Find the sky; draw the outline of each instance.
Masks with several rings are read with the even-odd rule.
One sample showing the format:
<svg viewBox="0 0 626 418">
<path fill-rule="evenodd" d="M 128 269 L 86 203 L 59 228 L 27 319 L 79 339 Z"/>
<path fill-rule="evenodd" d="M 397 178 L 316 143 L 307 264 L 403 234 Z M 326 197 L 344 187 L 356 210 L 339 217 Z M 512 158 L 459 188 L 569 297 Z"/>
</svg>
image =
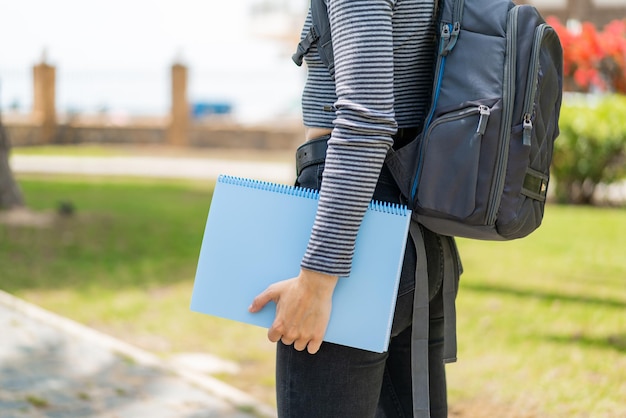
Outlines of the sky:
<svg viewBox="0 0 626 418">
<path fill-rule="evenodd" d="M 303 70 L 292 63 L 289 57 L 296 44 L 273 41 L 259 33 L 257 21 L 252 19 L 251 8 L 261 3 L 271 1 L 283 4 L 299 17 L 304 11 L 306 0 L 0 0 L 0 102 L 3 108 L 13 105 L 25 112 L 32 104 L 31 70 L 33 65 L 45 56 L 47 61 L 57 67 L 58 110 L 107 108 L 113 111 L 141 112 L 162 111 L 169 107 L 169 68 L 175 60 L 188 65 L 190 72 L 190 100 L 195 101 L 223 101 L 233 103 L 239 113 L 246 113 L 250 119 L 255 108 L 262 112 L 280 112 L 293 106 L 303 80 Z M 267 29 L 277 29 L 281 22 L 272 22 Z M 300 24 L 295 18 L 291 23 Z"/>
</svg>

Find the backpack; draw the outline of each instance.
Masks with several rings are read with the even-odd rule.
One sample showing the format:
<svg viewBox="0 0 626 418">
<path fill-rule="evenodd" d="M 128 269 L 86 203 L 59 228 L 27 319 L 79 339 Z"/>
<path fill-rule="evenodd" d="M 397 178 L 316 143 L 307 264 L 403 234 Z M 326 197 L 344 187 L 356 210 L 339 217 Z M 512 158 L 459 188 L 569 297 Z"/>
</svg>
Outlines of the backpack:
<svg viewBox="0 0 626 418">
<path fill-rule="evenodd" d="M 416 138 L 398 150 L 390 150 L 385 162 L 393 175 L 416 221 L 433 231 L 445 235 L 490 240 L 510 240 L 526 236 L 540 226 L 544 213 L 554 142 L 559 133 L 558 122 L 562 96 L 562 48 L 555 30 L 545 22 L 534 6 L 516 5 L 511 0 L 440 0 L 437 21 L 440 28 L 431 103 L 422 131 Z M 311 45 L 317 42 L 321 58 L 333 77 L 334 69 L 331 37 L 325 0 L 312 0 L 311 9 L 313 24 L 309 32 L 300 43 L 292 59 L 299 65 Z"/>
</svg>

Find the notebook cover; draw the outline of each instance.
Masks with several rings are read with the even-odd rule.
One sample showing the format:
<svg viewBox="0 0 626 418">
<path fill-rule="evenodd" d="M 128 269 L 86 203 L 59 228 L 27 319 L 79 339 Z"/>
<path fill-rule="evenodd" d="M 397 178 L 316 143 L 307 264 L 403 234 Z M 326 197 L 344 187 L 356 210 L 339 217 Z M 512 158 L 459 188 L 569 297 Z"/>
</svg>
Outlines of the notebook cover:
<svg viewBox="0 0 626 418">
<path fill-rule="evenodd" d="M 275 305 L 272 301 L 260 312 L 253 314 L 247 310 L 253 299 L 272 283 L 297 276 L 316 213 L 318 193 L 312 190 L 229 176 L 219 176 L 214 191 L 204 233 L 191 300 L 191 310 L 267 328 L 271 327 L 275 314 Z M 340 278 L 334 293 L 331 316 L 324 340 L 330 342 L 381 353 L 387 350 L 411 213 L 406 207 L 388 203 L 372 202 L 367 211 L 357 237 L 351 276 Z"/>
</svg>

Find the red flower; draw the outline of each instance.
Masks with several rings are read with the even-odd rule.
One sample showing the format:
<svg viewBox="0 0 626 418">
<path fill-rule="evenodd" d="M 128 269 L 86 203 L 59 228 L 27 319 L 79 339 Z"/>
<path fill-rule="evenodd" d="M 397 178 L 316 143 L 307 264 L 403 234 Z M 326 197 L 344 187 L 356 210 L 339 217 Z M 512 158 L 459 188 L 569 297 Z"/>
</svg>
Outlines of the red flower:
<svg viewBox="0 0 626 418">
<path fill-rule="evenodd" d="M 574 31 L 567 29 L 556 17 L 549 17 L 545 20 L 553 27 L 559 36 L 563 49 L 563 68 L 566 86 L 572 88 L 583 91 L 596 90 L 610 90 L 626 94 L 626 20 L 616 20 L 609 23 L 600 33 L 590 22 L 583 22 L 580 26 L 580 30 Z"/>
</svg>

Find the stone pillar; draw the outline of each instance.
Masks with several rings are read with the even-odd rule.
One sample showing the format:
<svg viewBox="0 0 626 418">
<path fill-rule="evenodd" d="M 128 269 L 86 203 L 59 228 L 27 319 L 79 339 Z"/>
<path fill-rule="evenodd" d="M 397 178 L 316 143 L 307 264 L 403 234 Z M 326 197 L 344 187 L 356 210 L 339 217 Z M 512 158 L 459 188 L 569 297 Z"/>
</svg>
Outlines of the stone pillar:
<svg viewBox="0 0 626 418">
<path fill-rule="evenodd" d="M 40 127 L 40 141 L 45 144 L 51 143 L 55 137 L 56 129 L 56 112 L 55 103 L 56 89 L 55 85 L 56 73 L 56 68 L 46 63 L 45 56 L 41 62 L 33 67 L 33 89 L 34 93 L 33 104 L 33 117 L 35 121 Z"/>
<path fill-rule="evenodd" d="M 189 117 L 189 106 L 187 98 L 187 87 L 188 71 L 186 66 L 176 63 L 171 67 L 171 110 L 168 131 L 168 145 L 183 146 L 188 145 Z"/>
</svg>

